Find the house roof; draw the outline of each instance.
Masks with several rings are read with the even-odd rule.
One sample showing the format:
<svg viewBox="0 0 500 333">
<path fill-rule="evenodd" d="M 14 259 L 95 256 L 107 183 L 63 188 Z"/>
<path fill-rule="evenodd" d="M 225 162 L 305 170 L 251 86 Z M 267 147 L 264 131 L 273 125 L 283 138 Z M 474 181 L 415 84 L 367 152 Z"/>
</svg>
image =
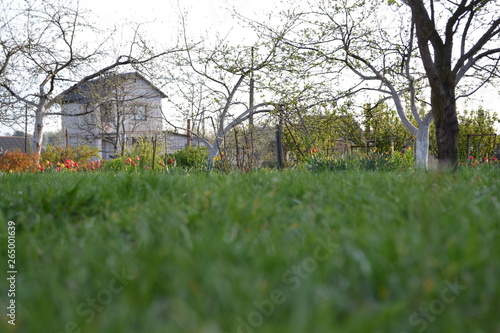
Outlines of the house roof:
<svg viewBox="0 0 500 333">
<path fill-rule="evenodd" d="M 168 96 L 165 94 L 142 75 L 136 72 L 131 72 L 129 73 L 114 74 L 109 76 L 96 79 L 77 85 L 67 93 L 60 96 L 61 104 L 72 103 L 86 103 L 90 100 L 96 98 L 96 91 L 101 94 L 101 90 L 105 90 L 111 86 L 112 86 L 114 79 L 118 78 L 123 80 L 123 82 L 134 78 L 139 79 L 147 83 L 150 88 L 157 93 L 159 98 L 165 98 Z"/>
<path fill-rule="evenodd" d="M 18 150 L 22 152 L 25 152 L 25 138 L 22 136 L 0 136 L 0 155 L 4 154 L 7 151 L 16 151 Z"/>
</svg>

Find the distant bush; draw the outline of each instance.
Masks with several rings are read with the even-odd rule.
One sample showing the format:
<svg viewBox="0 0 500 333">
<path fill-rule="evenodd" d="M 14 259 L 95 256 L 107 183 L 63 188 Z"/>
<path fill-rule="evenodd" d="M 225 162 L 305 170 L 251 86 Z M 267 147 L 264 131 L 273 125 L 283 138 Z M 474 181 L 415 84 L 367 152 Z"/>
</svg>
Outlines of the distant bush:
<svg viewBox="0 0 500 333">
<path fill-rule="evenodd" d="M 141 157 L 137 156 L 131 157 L 120 157 L 110 160 L 104 160 L 104 169 L 114 171 L 125 171 L 132 172 L 141 170 L 146 169 L 147 171 L 150 167 L 141 163 Z"/>
<path fill-rule="evenodd" d="M 84 145 L 80 146 L 76 146 L 60 147 L 49 145 L 41 155 L 41 159 L 40 159 L 42 163 L 49 162 L 53 164 L 61 163 L 65 163 L 65 161 L 70 160 L 74 161 L 80 164 L 85 164 L 90 161 L 98 158 L 99 154 L 99 149 L 96 147 L 86 146 Z"/>
<path fill-rule="evenodd" d="M 7 172 L 17 172 L 36 171 L 38 167 L 37 158 L 36 154 L 28 154 L 17 151 L 15 152 L 7 152 L 3 155 L 0 156 L 0 171 Z"/>
<path fill-rule="evenodd" d="M 194 168 L 201 168 L 207 165 L 208 155 L 208 149 L 205 147 L 195 147 L 189 146 L 184 149 L 176 152 L 167 156 L 167 163 L 170 159 L 174 159 L 177 166 L 183 167 Z"/>
<path fill-rule="evenodd" d="M 351 170 L 374 171 L 381 171 L 404 170 L 410 169 L 414 163 L 414 155 L 410 147 L 404 153 L 396 152 L 392 153 L 386 152 L 384 153 L 377 150 L 377 148 L 373 148 L 370 152 L 362 154 L 348 154 L 340 156 L 325 156 L 316 148 L 309 151 L 310 154 L 306 161 L 306 167 L 312 171 L 338 171 Z"/>
<path fill-rule="evenodd" d="M 131 148 L 126 151 L 124 155 L 125 158 L 131 158 L 137 166 L 145 169 L 152 168 L 154 163 L 155 169 L 160 169 L 165 166 L 164 155 L 164 149 L 162 152 L 160 145 L 156 145 L 156 150 L 152 142 L 147 138 L 137 138 L 137 142 L 134 143 Z M 134 166 L 133 164 L 130 165 Z"/>
</svg>

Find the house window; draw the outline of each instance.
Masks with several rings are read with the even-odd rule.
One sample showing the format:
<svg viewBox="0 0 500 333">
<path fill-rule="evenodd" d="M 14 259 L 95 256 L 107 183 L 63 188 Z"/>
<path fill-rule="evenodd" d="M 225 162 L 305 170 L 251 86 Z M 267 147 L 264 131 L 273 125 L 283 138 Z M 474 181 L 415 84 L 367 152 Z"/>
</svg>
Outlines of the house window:
<svg viewBox="0 0 500 333">
<path fill-rule="evenodd" d="M 147 116 L 147 107 L 145 106 L 137 106 L 135 107 L 134 108 L 133 115 L 133 119 L 136 120 L 142 120 L 142 121 L 146 120 Z"/>
<path fill-rule="evenodd" d="M 103 123 L 107 123 L 114 122 L 114 116 L 111 103 L 103 103 L 100 107 L 101 118 L 101 122 Z"/>
</svg>

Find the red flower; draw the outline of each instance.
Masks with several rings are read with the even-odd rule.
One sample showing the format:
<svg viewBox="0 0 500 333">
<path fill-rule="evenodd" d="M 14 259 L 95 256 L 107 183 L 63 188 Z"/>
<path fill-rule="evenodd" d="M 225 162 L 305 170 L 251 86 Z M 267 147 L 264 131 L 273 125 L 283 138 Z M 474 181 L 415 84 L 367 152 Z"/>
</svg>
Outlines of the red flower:
<svg viewBox="0 0 500 333">
<path fill-rule="evenodd" d="M 168 161 L 169 164 L 172 164 L 176 161 L 174 159 L 170 158 Z"/>
<path fill-rule="evenodd" d="M 472 166 L 473 167 L 474 167 L 478 164 L 474 163 L 470 165 Z"/>
<path fill-rule="evenodd" d="M 498 160 L 496 156 L 492 156 L 491 159 L 495 162 L 499 161 Z"/>
<path fill-rule="evenodd" d="M 474 160 L 474 158 L 471 154 L 469 157 L 470 160 Z"/>
<path fill-rule="evenodd" d="M 308 151 L 310 155 L 316 155 L 319 151 L 320 150 L 316 147 L 312 148 L 314 149 L 309 149 Z"/>
</svg>

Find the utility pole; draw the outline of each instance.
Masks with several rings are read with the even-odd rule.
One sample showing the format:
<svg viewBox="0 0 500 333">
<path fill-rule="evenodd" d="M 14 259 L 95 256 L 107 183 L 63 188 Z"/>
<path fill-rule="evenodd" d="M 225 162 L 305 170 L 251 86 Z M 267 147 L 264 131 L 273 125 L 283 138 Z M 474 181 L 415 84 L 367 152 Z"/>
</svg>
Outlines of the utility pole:
<svg viewBox="0 0 500 333">
<path fill-rule="evenodd" d="M 252 108 L 254 105 L 254 70 L 253 72 L 254 64 L 254 47 L 252 47 L 251 50 L 251 67 L 249 89 L 250 87 L 249 98 L 249 108 Z M 249 124 L 250 146 L 250 159 L 249 164 L 250 162 L 251 167 L 253 167 L 255 161 L 254 142 L 253 136 L 254 126 L 254 120 L 253 113 L 251 113 L 249 119 Z"/>
<path fill-rule="evenodd" d="M 250 89 L 249 104 L 249 108 L 252 108 L 254 105 L 254 75 L 253 71 L 254 61 L 254 47 L 252 47 L 251 50 L 251 63 L 250 82 Z M 253 114 L 251 114 L 249 118 L 249 122 L 251 128 L 254 124 Z"/>
</svg>

